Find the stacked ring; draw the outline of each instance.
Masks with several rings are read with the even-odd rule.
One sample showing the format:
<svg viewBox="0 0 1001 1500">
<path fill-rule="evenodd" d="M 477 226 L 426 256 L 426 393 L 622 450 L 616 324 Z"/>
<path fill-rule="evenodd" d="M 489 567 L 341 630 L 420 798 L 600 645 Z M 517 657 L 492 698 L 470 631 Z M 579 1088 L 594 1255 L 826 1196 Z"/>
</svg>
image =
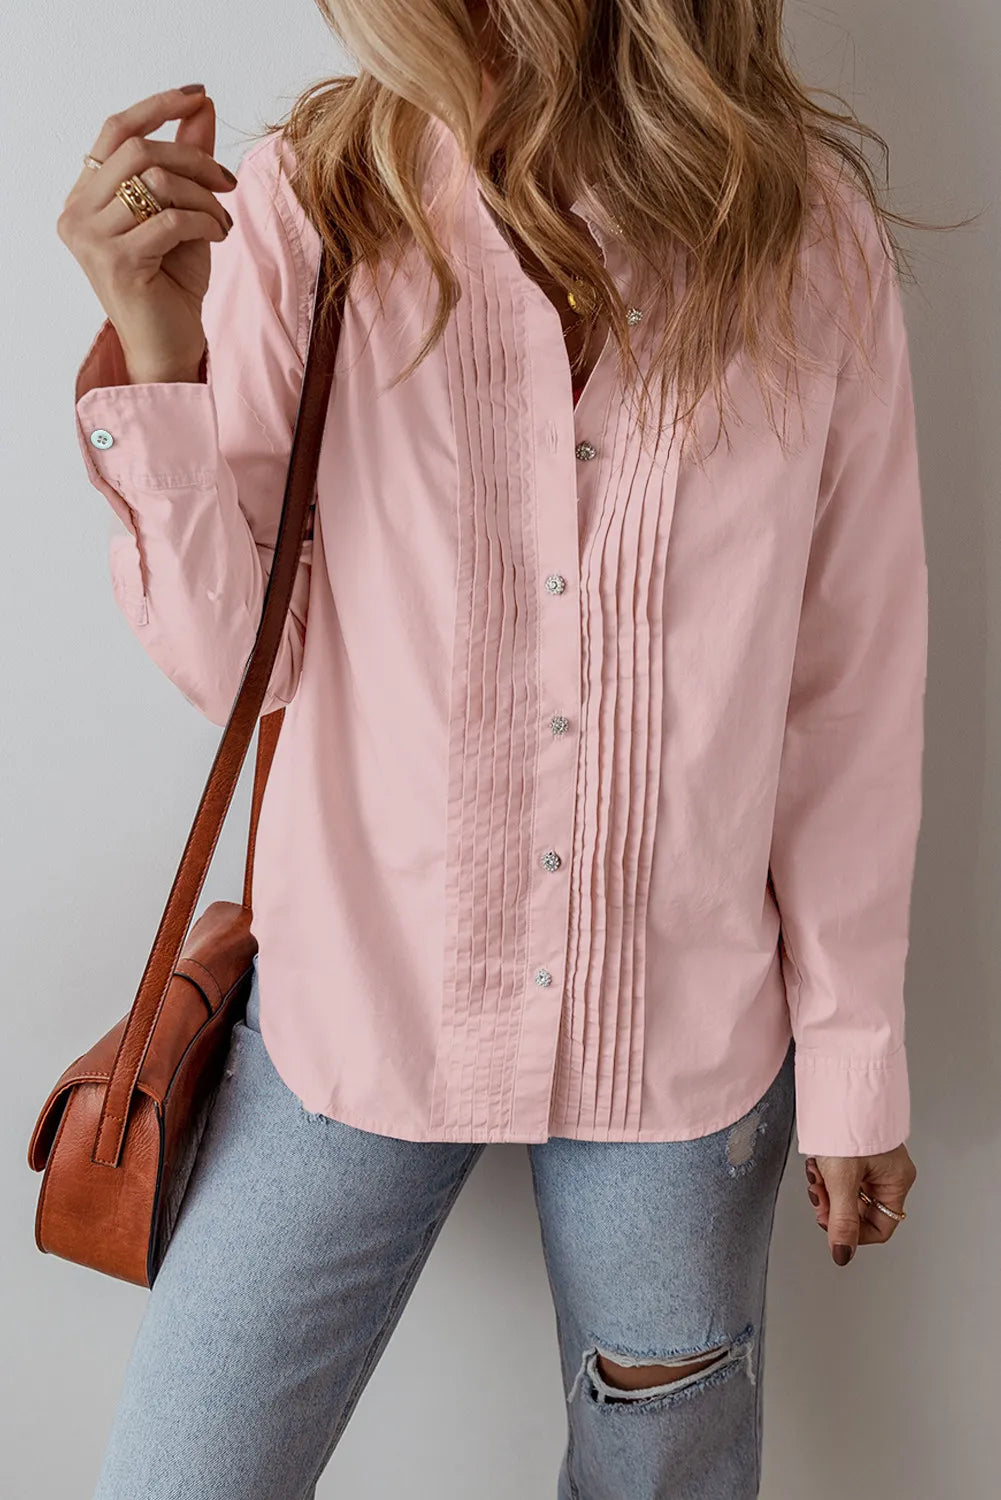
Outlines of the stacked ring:
<svg viewBox="0 0 1001 1500">
<path fill-rule="evenodd" d="M 129 207 L 138 222 L 142 222 L 162 211 L 163 207 L 143 181 L 139 175 L 134 175 L 119 184 L 114 194 Z"/>
<path fill-rule="evenodd" d="M 134 175 L 119 184 L 114 193 L 128 207 L 138 222 L 142 222 L 163 210 L 163 206 L 157 199 L 139 175 Z M 94 170 L 99 170 L 103 163 L 88 152 L 83 158 L 84 164 Z"/>
</svg>

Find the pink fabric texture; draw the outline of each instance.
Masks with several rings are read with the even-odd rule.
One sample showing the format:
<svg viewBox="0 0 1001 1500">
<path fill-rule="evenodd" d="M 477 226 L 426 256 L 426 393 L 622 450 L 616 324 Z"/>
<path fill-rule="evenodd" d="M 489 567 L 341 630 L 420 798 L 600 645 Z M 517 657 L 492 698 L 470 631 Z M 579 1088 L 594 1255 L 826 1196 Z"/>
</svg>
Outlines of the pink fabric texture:
<svg viewBox="0 0 1001 1500">
<path fill-rule="evenodd" d="M 450 131 L 434 121 L 424 191 L 441 233 L 450 236 L 461 293 L 443 341 L 406 381 L 390 384 L 418 348 L 437 290 L 416 246 L 380 290 L 358 269 L 352 278 L 321 457 L 313 522 L 264 712 L 288 705 L 259 823 L 254 892 L 263 1038 L 281 1076 L 308 1109 L 405 1140 L 540 1142 L 552 1135 L 609 1140 L 689 1140 L 732 1124 L 768 1088 L 794 1035 L 799 1152 L 850 1156 L 895 1148 L 910 1131 L 903 995 L 911 889 L 920 815 L 927 634 L 927 575 L 907 338 L 898 281 L 859 192 L 849 199 L 873 278 L 870 305 L 861 261 L 856 279 L 865 348 L 854 344 L 851 311 L 823 242 L 809 249 L 818 299 L 802 299 L 803 333 L 818 366 L 801 377 L 802 428 L 790 453 L 767 426 L 750 370 L 736 359 L 729 375 L 743 418 L 701 468 L 665 436 L 641 442 L 630 422 L 611 339 L 575 404 L 559 315 L 501 234 Z M 256 633 L 280 512 L 320 243 L 280 169 L 280 147 L 270 136 L 246 151 L 227 204 L 236 225 L 212 251 L 205 382 L 127 385 L 115 328 L 102 324 L 77 373 L 75 417 L 87 475 L 124 523 L 109 545 L 113 595 L 141 647 L 199 712 L 225 725 Z M 592 202 L 576 201 L 628 305 L 632 274 L 625 245 Z M 656 330 L 640 305 L 630 330 L 641 366 Z"/>
</svg>

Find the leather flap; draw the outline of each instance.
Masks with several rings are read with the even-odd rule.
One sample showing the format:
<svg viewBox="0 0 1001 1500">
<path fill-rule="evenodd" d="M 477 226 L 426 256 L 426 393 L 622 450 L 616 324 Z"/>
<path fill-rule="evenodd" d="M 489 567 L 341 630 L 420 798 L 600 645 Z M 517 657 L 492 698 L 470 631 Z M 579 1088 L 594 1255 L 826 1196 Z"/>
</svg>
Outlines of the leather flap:
<svg viewBox="0 0 1001 1500">
<path fill-rule="evenodd" d="M 219 1008 L 250 966 L 258 945 L 250 930 L 251 912 L 239 903 L 220 901 L 211 904 L 192 926 L 176 966 L 136 1082 L 136 1088 L 163 1106 L 178 1064 L 191 1040 Z M 28 1164 L 35 1172 L 44 1169 L 71 1089 L 79 1083 L 107 1083 L 131 1012 L 127 1013 L 86 1052 L 73 1061 L 60 1076 L 40 1112 L 28 1146 Z"/>
</svg>

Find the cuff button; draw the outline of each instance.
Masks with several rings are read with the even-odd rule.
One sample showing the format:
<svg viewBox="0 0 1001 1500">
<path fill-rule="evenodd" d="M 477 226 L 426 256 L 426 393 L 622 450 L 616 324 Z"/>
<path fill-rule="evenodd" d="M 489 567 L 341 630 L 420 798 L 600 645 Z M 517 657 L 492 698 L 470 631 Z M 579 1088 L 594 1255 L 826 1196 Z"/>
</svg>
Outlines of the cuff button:
<svg viewBox="0 0 1001 1500">
<path fill-rule="evenodd" d="M 110 448 L 113 445 L 114 439 L 111 433 L 104 429 L 97 429 L 90 433 L 90 441 L 92 445 L 102 450 Z"/>
</svg>

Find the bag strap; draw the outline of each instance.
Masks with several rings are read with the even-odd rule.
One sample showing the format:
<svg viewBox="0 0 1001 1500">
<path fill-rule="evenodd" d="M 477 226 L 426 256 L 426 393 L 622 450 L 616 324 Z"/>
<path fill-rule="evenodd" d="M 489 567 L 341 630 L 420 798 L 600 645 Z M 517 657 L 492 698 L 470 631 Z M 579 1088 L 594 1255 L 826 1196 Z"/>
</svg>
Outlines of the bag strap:
<svg viewBox="0 0 1001 1500">
<path fill-rule="evenodd" d="M 97 1164 L 118 1165 L 136 1082 L 168 989 L 256 726 L 260 726 L 245 886 L 248 907 L 257 815 L 285 708 L 259 716 L 280 647 L 315 491 L 318 462 L 342 322 L 348 275 L 339 285 L 334 314 L 324 337 L 319 336 L 319 310 L 329 280 L 328 251 L 322 242 L 308 342 L 277 539 L 256 638 L 206 783 L 111 1071 L 90 1160 Z"/>
</svg>

